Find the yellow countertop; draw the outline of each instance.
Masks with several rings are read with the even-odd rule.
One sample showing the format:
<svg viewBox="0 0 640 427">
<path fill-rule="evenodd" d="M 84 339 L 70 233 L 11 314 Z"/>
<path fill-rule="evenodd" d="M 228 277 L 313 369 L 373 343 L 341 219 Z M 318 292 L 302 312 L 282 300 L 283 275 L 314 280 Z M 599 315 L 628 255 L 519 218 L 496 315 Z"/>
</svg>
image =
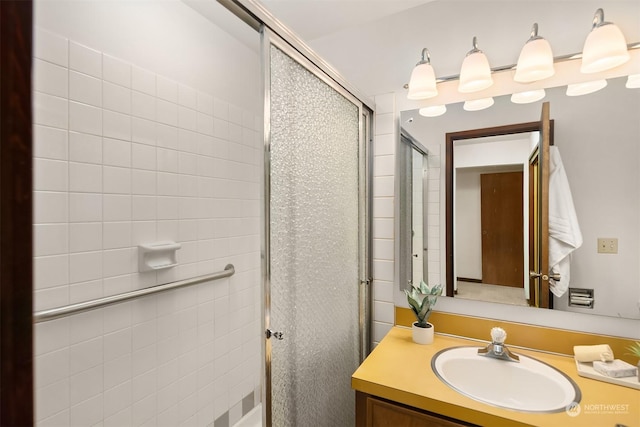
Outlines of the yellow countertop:
<svg viewBox="0 0 640 427">
<path fill-rule="evenodd" d="M 361 365 L 352 376 L 352 388 L 358 391 L 475 424 L 493 427 L 521 426 L 596 427 L 614 427 L 619 424 L 629 427 L 640 427 L 640 391 L 578 376 L 574 360 L 570 357 L 521 349 L 510 349 L 515 353 L 533 357 L 559 369 L 575 381 L 583 394 L 578 415 L 563 412 L 548 414 L 525 413 L 497 408 L 471 399 L 453 390 L 436 377 L 431 367 L 431 360 L 434 354 L 445 348 L 467 345 L 481 347 L 484 343 L 460 338 L 436 334 L 434 344 L 420 345 L 413 343 L 410 329 L 396 326 L 387 335 Z"/>
</svg>

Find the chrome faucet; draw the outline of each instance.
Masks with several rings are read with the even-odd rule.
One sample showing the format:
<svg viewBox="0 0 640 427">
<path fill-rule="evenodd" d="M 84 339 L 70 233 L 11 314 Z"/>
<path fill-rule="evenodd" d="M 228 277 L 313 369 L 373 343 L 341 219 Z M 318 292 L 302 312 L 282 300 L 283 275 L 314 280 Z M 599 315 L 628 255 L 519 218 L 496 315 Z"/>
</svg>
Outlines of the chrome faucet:
<svg viewBox="0 0 640 427">
<path fill-rule="evenodd" d="M 519 362 L 519 357 L 511 352 L 504 344 L 507 335 L 505 330 L 495 326 L 491 331 L 492 343 L 483 349 L 478 349 L 478 354 L 480 355 L 508 361 Z"/>
</svg>

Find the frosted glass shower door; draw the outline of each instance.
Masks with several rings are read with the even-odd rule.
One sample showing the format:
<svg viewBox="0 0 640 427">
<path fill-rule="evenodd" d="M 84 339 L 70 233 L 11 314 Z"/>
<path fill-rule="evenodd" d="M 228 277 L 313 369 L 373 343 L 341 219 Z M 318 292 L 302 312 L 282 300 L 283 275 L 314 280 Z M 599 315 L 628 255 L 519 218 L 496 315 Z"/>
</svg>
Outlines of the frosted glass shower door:
<svg viewBox="0 0 640 427">
<path fill-rule="evenodd" d="M 267 328 L 283 333 L 282 340 L 266 339 L 267 381 L 266 412 L 273 426 L 354 426 L 354 394 L 350 386 L 350 378 L 360 362 L 360 281 L 363 257 L 361 227 L 362 208 L 359 196 L 362 152 L 361 135 L 362 108 L 360 103 L 335 88 L 320 75 L 303 66 L 304 62 L 294 54 L 272 43 L 265 44 L 271 69 L 267 72 L 269 105 L 267 151 L 267 201 L 268 230 L 267 251 L 267 276 L 265 318 Z"/>
</svg>

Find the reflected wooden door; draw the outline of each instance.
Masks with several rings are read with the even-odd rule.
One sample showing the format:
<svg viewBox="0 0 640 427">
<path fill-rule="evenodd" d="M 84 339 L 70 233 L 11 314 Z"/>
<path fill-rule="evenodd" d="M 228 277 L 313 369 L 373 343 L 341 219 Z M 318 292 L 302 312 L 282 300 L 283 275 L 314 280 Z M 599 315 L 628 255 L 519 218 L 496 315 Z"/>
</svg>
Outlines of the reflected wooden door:
<svg viewBox="0 0 640 427">
<path fill-rule="evenodd" d="M 482 283 L 513 287 L 523 287 L 524 257 L 523 217 L 523 172 L 506 172 L 502 173 L 481 174 L 481 215 L 482 245 Z"/>
<path fill-rule="evenodd" d="M 530 305 L 545 308 L 552 308 L 552 302 L 550 298 L 549 285 L 548 223 L 549 187 L 549 148 L 552 138 L 549 103 L 545 102 L 542 106 L 540 125 L 540 139 L 538 147 L 531 156 L 529 164 L 530 181 L 529 202 L 530 213 L 529 218 L 529 238 L 530 292 Z"/>
</svg>

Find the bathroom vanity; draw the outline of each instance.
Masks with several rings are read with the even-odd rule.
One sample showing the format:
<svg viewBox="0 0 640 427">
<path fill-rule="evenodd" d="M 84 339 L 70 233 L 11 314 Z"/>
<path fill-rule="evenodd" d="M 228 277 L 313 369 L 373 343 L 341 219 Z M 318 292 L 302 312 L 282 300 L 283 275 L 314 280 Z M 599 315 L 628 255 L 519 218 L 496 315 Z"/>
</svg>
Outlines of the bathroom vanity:
<svg viewBox="0 0 640 427">
<path fill-rule="evenodd" d="M 419 345 L 412 342 L 410 329 L 396 326 L 386 336 L 352 376 L 352 387 L 356 392 L 356 426 L 396 425 L 427 426 L 440 426 L 444 427 L 478 425 L 485 426 L 595 426 L 640 426 L 640 394 L 637 390 L 580 377 L 577 373 L 573 357 L 521 349 L 510 348 L 515 353 L 532 357 L 554 367 L 564 373 L 578 385 L 582 394 L 579 407 L 572 410 L 553 413 L 531 413 L 508 410 L 485 404 L 459 393 L 442 382 L 432 370 L 431 361 L 434 355 L 441 350 L 459 346 L 469 346 L 484 347 L 487 343 L 437 334 L 432 345 Z"/>
</svg>

